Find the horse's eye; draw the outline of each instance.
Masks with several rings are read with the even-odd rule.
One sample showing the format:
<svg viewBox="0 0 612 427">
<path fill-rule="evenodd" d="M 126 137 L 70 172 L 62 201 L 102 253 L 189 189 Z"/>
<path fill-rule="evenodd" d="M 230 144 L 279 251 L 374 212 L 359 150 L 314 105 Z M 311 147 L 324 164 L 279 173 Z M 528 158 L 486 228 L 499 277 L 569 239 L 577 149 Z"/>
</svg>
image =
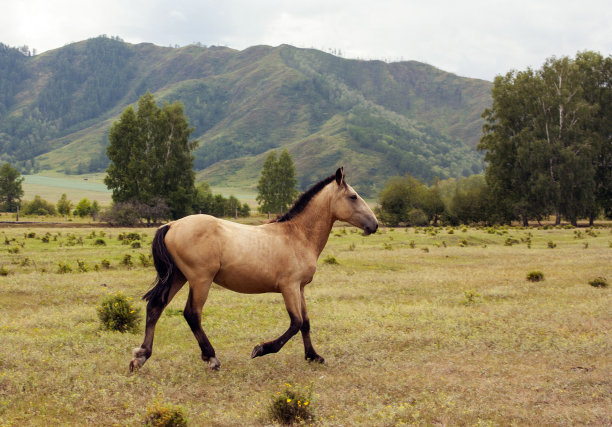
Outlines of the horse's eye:
<svg viewBox="0 0 612 427">
<path fill-rule="evenodd" d="M 351 194 L 350 199 L 355 200 L 357 200 L 357 195 L 352 195 Z"/>
</svg>

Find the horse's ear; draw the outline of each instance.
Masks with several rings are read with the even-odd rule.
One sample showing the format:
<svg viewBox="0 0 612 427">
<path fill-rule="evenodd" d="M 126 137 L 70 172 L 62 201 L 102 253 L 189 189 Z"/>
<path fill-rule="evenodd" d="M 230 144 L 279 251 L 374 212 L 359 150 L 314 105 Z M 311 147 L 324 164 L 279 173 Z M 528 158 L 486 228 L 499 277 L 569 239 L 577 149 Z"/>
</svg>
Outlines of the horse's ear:
<svg viewBox="0 0 612 427">
<path fill-rule="evenodd" d="M 337 169 L 335 178 L 338 185 L 342 185 L 342 184 L 344 181 L 344 174 L 343 167 L 341 167 Z"/>
</svg>

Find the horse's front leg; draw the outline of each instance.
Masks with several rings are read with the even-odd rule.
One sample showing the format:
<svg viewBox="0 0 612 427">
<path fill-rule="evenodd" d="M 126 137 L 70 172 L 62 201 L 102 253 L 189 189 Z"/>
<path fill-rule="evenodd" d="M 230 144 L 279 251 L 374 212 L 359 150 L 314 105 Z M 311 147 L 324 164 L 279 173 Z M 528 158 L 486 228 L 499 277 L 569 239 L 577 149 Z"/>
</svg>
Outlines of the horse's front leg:
<svg viewBox="0 0 612 427">
<path fill-rule="evenodd" d="M 311 342 L 310 335 L 310 324 L 306 306 L 304 291 L 304 287 L 302 287 L 300 292 L 301 296 L 301 308 L 303 321 L 301 329 L 305 352 L 305 360 L 312 361 L 324 364 L 325 362 L 324 358 L 317 354 Z"/>
<path fill-rule="evenodd" d="M 290 325 L 286 332 L 276 339 L 256 345 L 251 354 L 251 358 L 253 358 L 265 355 L 269 353 L 276 353 L 285 345 L 287 341 L 301 330 L 303 323 L 301 306 L 300 285 L 296 283 L 289 286 L 281 290 L 290 319 Z"/>
</svg>

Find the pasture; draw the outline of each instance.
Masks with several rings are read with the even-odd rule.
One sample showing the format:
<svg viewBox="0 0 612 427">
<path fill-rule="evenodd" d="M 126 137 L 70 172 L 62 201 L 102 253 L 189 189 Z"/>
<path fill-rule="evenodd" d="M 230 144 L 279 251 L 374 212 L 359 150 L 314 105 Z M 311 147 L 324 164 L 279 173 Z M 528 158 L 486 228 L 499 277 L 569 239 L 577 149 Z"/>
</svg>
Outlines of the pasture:
<svg viewBox="0 0 612 427">
<path fill-rule="evenodd" d="M 599 276 L 612 283 L 612 230 L 608 228 L 433 228 L 385 229 L 365 238 L 353 227 L 335 226 L 320 260 L 315 280 L 305 288 L 314 346 L 327 362 L 326 366 L 305 362 L 299 333 L 278 353 L 251 360 L 249 356 L 254 345 L 282 334 L 289 322 L 280 294 L 241 295 L 214 285 L 204 309 L 203 324 L 221 362 L 221 371 L 211 372 L 201 360 L 199 348 L 181 313 L 188 292 L 181 290 L 157 324 L 153 354 L 145 366 L 134 374 L 127 371 L 132 349 L 142 342 L 144 321 L 138 334 L 101 331 L 96 309 L 104 295 L 121 291 L 145 312 L 141 299 L 155 276 L 148 255 L 155 229 L 31 227 L 0 228 L 0 425 L 141 425 L 149 405 L 181 405 L 191 425 L 270 425 L 266 410 L 273 396 L 287 387 L 313 386 L 314 425 L 612 425 L 612 288 L 594 288 L 588 282 Z M 541 271 L 545 280 L 533 283 L 526 279 L 528 272 Z"/>
</svg>

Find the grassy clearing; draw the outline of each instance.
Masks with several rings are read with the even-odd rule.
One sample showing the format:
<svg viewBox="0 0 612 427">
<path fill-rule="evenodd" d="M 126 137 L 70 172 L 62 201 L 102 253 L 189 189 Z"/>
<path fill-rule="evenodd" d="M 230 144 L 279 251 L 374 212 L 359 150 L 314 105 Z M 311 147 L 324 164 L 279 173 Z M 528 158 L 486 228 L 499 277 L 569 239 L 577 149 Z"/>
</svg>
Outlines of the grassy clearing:
<svg viewBox="0 0 612 427">
<path fill-rule="evenodd" d="M 191 425 L 270 425 L 268 410 L 273 398 L 288 387 L 314 387 L 311 405 L 316 425 L 526 425 L 608 425 L 612 423 L 612 296 L 610 288 L 595 288 L 588 283 L 598 277 L 612 279 L 612 233 L 610 229 L 452 229 L 387 229 L 366 238 L 352 228 L 334 228 L 307 293 L 314 345 L 328 363 L 324 366 L 304 362 L 301 338 L 296 336 L 277 354 L 249 360 L 253 345 L 280 335 L 289 323 L 280 295 L 240 295 L 214 285 L 205 308 L 203 323 L 222 363 L 220 372 L 210 372 L 200 358 L 198 346 L 181 314 L 188 293 L 182 289 L 158 323 L 153 356 L 137 374 L 127 373 L 132 348 L 142 343 L 142 332 L 135 334 L 101 331 L 96 310 L 103 297 L 120 290 L 144 311 L 140 298 L 153 279 L 153 267 L 144 267 L 153 235 L 152 229 L 0 228 L 0 267 L 8 271 L 0 280 L 0 425 L 141 425 L 152 405 L 180 405 Z M 142 248 L 134 248 L 117 237 L 138 232 Z M 542 271 L 545 281 L 531 283 L 526 277 L 530 271 Z M 57 274 L 59 262 L 71 266 L 72 273 Z M 132 267 L 121 263 L 130 254 Z M 110 268 L 102 268 L 102 260 L 110 261 Z M 88 271 L 80 273 L 78 259 Z M 323 263 L 328 256 L 338 263 Z M 104 238 L 106 245 L 94 244 Z"/>
</svg>

